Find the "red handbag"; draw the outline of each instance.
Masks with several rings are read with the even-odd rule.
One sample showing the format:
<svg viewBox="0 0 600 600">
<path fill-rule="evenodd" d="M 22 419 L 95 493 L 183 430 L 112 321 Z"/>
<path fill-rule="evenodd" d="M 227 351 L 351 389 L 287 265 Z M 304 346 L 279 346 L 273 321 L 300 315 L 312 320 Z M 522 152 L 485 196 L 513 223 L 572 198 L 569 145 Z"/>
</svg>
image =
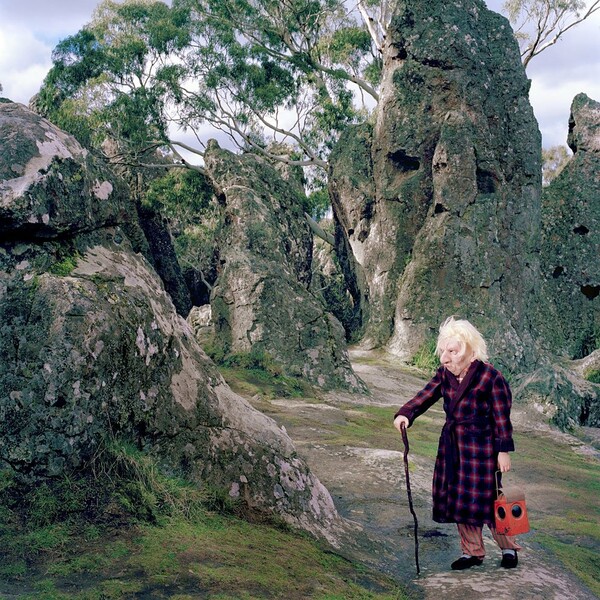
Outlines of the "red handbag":
<svg viewBox="0 0 600 600">
<path fill-rule="evenodd" d="M 495 525 L 497 533 L 507 535 L 514 535 L 526 533 L 530 530 L 524 491 L 520 488 L 514 487 L 509 487 L 498 489 L 498 480 L 496 477 L 497 494 L 497 498 L 494 503 L 494 509 Z"/>
</svg>

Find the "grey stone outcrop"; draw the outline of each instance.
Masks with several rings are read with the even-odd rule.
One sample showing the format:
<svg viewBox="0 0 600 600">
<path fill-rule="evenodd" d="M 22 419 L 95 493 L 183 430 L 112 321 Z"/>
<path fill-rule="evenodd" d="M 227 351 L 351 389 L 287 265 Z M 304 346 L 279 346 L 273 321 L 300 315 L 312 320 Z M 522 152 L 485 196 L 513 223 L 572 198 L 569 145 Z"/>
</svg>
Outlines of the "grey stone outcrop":
<svg viewBox="0 0 600 600">
<path fill-rule="evenodd" d="M 573 152 L 573 157 L 560 173 L 542 192 L 541 281 L 541 294 L 535 316 L 535 328 L 549 362 L 522 379 L 518 389 L 520 397 L 535 404 L 556 423 L 564 428 L 580 425 L 600 427 L 600 384 L 589 382 L 590 373 L 599 371 L 600 328 L 600 104 L 582 93 L 573 98 L 569 123 L 568 143 Z"/>
<path fill-rule="evenodd" d="M 107 438 L 131 442 L 202 485 L 213 485 L 257 509 L 275 512 L 289 522 L 319 534 L 331 536 L 330 525 L 339 519 L 329 494 L 296 453 L 290 438 L 269 418 L 254 409 L 230 389 L 195 340 L 189 325 L 177 314 L 157 275 L 143 256 L 133 251 L 126 232 L 136 229 L 135 210 L 123 184 L 70 137 L 19 104 L 0 104 L 0 132 L 3 148 L 0 158 L 0 461 L 32 481 L 80 470 Z"/>
<path fill-rule="evenodd" d="M 441 321 L 451 313 L 472 319 L 489 340 L 496 363 L 512 371 L 536 362 L 535 342 L 529 330 L 529 318 L 539 290 L 539 242 L 540 228 L 541 148 L 539 131 L 528 98 L 529 85 L 508 20 L 487 9 L 480 0 L 459 0 L 451 3 L 416 0 L 398 3 L 386 42 L 382 89 L 374 128 L 362 126 L 345 135 L 333 155 L 332 183 L 335 215 L 347 246 L 357 269 L 350 275 L 361 287 L 360 297 L 368 314 L 364 345 L 371 346 L 386 344 L 391 351 L 407 359 L 435 334 Z"/>
<path fill-rule="evenodd" d="M 253 154 L 237 155 L 221 148 L 212 140 L 204 154 L 206 170 L 224 205 L 225 216 L 219 243 L 219 260 L 218 275 L 211 294 L 212 317 L 215 329 L 215 343 L 220 345 L 225 353 L 248 352 L 252 350 L 266 352 L 279 363 L 287 374 L 303 378 L 325 389 L 340 388 L 361 391 L 366 389 L 352 369 L 347 352 L 343 326 L 310 291 L 312 252 L 312 236 L 304 216 L 304 202 L 297 182 L 285 180 L 269 162 Z"/>
<path fill-rule="evenodd" d="M 568 142 L 573 152 L 572 158 L 555 180 L 543 190 L 541 255 L 544 296 L 551 301 L 544 305 L 539 320 L 550 351 L 568 358 L 579 359 L 600 348 L 600 103 L 582 94 L 574 97 L 571 108 Z"/>
</svg>

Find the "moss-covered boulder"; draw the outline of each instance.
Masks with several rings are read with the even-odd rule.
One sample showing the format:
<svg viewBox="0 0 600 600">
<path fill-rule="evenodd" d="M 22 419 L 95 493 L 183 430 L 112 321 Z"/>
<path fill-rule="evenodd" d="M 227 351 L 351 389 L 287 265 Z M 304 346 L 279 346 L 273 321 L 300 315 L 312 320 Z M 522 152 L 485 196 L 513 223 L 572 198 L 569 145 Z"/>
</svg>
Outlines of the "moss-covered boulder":
<svg viewBox="0 0 600 600">
<path fill-rule="evenodd" d="M 600 328 L 600 104 L 582 93 L 574 98 L 571 108 L 568 142 L 573 152 L 573 157 L 554 181 L 542 191 L 541 292 L 532 321 L 547 363 L 521 379 L 518 389 L 519 396 L 534 403 L 552 418 L 553 422 L 563 428 L 582 425 L 600 427 L 600 379 L 599 375 Z"/>
<path fill-rule="evenodd" d="M 366 389 L 351 367 L 346 347 L 344 331 L 340 323 L 311 292 L 312 237 L 304 215 L 304 199 L 296 181 L 286 181 L 269 162 L 253 154 L 236 155 L 219 147 L 213 140 L 208 146 L 205 155 L 206 169 L 224 205 L 225 216 L 220 239 L 218 276 L 211 294 L 212 317 L 215 328 L 215 341 L 223 354 L 257 351 L 266 353 L 282 366 L 287 375 L 301 377 L 325 389 L 340 388 L 362 391 Z"/>
<path fill-rule="evenodd" d="M 85 230 L 92 230 L 129 220 L 134 211 L 123 183 L 116 180 L 101 162 L 93 160 L 91 154 L 72 137 L 56 128 L 34 113 L 15 103 L 0 104 L 0 138 L 2 142 L 0 169 L 0 234 L 1 238 L 32 236 L 39 238 L 55 238 L 59 236 L 72 235 Z"/>
<path fill-rule="evenodd" d="M 195 340 L 187 323 L 178 315 L 157 274 L 141 254 L 134 252 L 126 232 L 135 230 L 135 212 L 118 179 L 89 156 L 75 141 L 19 104 L 1 104 L 0 109 L 2 144 L 10 150 L 0 154 L 2 229 L 0 248 L 0 465 L 14 471 L 31 484 L 65 474 L 75 477 L 107 441 L 122 440 L 156 456 L 164 465 L 203 485 L 212 486 L 256 509 L 276 513 L 289 522 L 319 534 L 331 536 L 330 525 L 339 519 L 330 496 L 296 453 L 290 438 L 272 421 L 231 391 Z"/>
<path fill-rule="evenodd" d="M 367 283 L 362 295 L 369 305 L 365 344 L 386 346 L 396 354 L 409 358 L 434 335 L 441 321 L 451 313 L 472 319 L 488 338 L 497 363 L 509 370 L 525 368 L 536 361 L 536 344 L 530 329 L 530 317 L 539 289 L 539 250 L 541 171 L 541 138 L 528 98 L 529 85 L 508 20 L 488 10 L 482 1 L 431 2 L 427 0 L 398 1 L 384 47 L 383 83 L 372 134 L 362 127 L 348 133 L 333 155 L 334 210 L 359 269 L 354 280 Z"/>
<path fill-rule="evenodd" d="M 573 359 L 579 359 L 600 348 L 600 103 L 582 94 L 574 97 L 571 108 L 568 143 L 574 155 L 557 178 L 543 190 L 542 217 L 543 222 L 541 256 L 544 295 L 547 300 L 541 307 L 544 312 L 538 317 L 549 351 Z"/>
</svg>

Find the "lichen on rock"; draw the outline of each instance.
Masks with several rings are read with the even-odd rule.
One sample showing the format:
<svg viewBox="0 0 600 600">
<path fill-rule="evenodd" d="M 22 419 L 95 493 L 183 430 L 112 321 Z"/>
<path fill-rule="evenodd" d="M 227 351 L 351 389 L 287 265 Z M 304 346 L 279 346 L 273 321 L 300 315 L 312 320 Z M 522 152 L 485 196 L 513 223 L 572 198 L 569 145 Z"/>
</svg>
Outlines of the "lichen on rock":
<svg viewBox="0 0 600 600">
<path fill-rule="evenodd" d="M 344 330 L 340 323 L 310 291 L 312 252 L 312 237 L 304 216 L 303 198 L 296 183 L 284 180 L 275 168 L 264 159 L 252 154 L 237 155 L 221 148 L 213 141 L 206 147 L 205 160 L 207 172 L 222 200 L 225 214 L 219 246 L 219 264 L 218 275 L 211 294 L 212 317 L 215 328 L 215 340 L 224 354 L 246 352 L 252 349 L 267 353 L 282 366 L 286 374 L 303 378 L 324 389 L 341 388 L 365 392 L 366 388 L 353 371 L 347 354 Z"/>
<path fill-rule="evenodd" d="M 370 317 L 366 327 L 366 345 L 385 345 L 394 353 L 409 359 L 436 331 L 441 321 L 452 313 L 468 317 L 485 333 L 498 364 L 512 370 L 535 362 L 536 345 L 527 325 L 539 281 L 538 270 L 540 195 L 540 134 L 527 98 L 529 86 L 508 21 L 478 1 L 443 3 L 419 1 L 398 3 L 386 40 L 381 96 L 371 139 L 366 139 L 359 127 L 353 135 L 362 137 L 366 162 L 346 161 L 345 154 L 355 148 L 350 131 L 334 154 L 332 185 L 339 200 L 333 207 L 358 266 L 359 280 L 367 284 L 361 295 L 368 299 Z M 352 183 L 351 169 L 364 174 L 359 184 Z M 369 163 L 371 174 L 364 170 Z"/>
<path fill-rule="evenodd" d="M 0 313 L 0 461 L 31 483 L 65 474 L 76 475 L 107 439 L 119 439 L 157 457 L 159 461 L 201 485 L 215 486 L 226 493 L 238 486 L 241 501 L 258 510 L 273 512 L 289 522 L 333 540 L 333 525 L 340 521 L 329 494 L 296 453 L 290 438 L 271 420 L 232 392 L 196 341 L 188 324 L 178 315 L 157 274 L 141 254 L 134 252 L 127 234 L 137 227 L 135 210 L 119 179 L 79 147 L 76 141 L 20 105 L 2 104 L 0 108 L 0 133 L 15 150 L 0 155 L 1 186 Z"/>
</svg>

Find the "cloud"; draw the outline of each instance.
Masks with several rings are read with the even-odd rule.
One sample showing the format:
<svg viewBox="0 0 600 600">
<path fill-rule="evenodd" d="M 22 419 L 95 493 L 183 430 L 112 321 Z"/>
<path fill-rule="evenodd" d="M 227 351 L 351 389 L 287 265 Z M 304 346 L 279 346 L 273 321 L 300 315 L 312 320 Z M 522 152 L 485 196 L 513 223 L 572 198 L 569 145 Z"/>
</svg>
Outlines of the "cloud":
<svg viewBox="0 0 600 600">
<path fill-rule="evenodd" d="M 15 101 L 27 104 L 29 100 L 39 89 L 46 74 L 52 65 L 51 60 L 51 52 L 59 41 L 75 33 L 91 20 L 92 13 L 98 4 L 99 0 L 52 0 L 0 0 L 0 82 L 3 87 L 2 95 Z"/>
<path fill-rule="evenodd" d="M 542 132 L 544 148 L 559 145 L 567 145 L 568 123 L 570 112 L 570 108 L 573 98 L 582 91 L 594 100 L 600 99 L 600 81 L 594 81 L 587 77 L 568 79 L 554 78 L 548 76 L 533 80 L 530 95 L 530 100 L 533 107 Z"/>
<path fill-rule="evenodd" d="M 43 79 L 51 66 L 50 58 L 52 46 L 36 38 L 32 32 L 22 27 L 14 26 L 9 30 L 3 26 L 0 26 L 0 82 L 3 87 L 2 95 L 15 101 L 26 104 L 32 95 L 37 92 Z"/>
<path fill-rule="evenodd" d="M 566 145 L 567 141 L 570 107 L 574 97 L 582 92 L 595 100 L 600 100 L 600 55 L 598 51 L 598 38 L 600 34 L 600 14 L 596 14 L 564 35 L 556 44 L 533 59 L 528 69 L 528 74 L 532 81 L 530 100 L 539 123 L 543 138 L 543 147 L 547 148 L 556 145 Z"/>
<path fill-rule="evenodd" d="M 2 0 L 0 6 L 0 22 L 4 24 L 9 23 L 14 27 L 27 29 L 59 40 L 78 31 L 83 25 L 91 20 L 92 14 L 100 0 L 54 0 L 50 2 L 46 0 Z"/>
</svg>

